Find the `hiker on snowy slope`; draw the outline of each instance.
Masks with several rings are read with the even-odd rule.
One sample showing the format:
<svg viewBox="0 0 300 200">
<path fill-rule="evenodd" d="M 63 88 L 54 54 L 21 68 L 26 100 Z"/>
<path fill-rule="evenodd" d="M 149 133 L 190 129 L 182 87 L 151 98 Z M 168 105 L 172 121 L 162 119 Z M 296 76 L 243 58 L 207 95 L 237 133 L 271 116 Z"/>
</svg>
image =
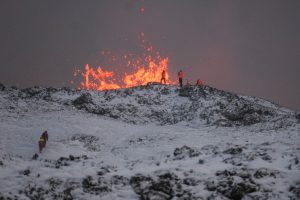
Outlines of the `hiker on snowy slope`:
<svg viewBox="0 0 300 200">
<path fill-rule="evenodd" d="M 46 144 L 46 143 L 48 140 L 48 135 L 47 131 L 44 131 L 40 137 L 39 140 L 38 144 L 39 142 L 39 152 L 41 153 L 43 148 L 45 148 Z"/>
</svg>

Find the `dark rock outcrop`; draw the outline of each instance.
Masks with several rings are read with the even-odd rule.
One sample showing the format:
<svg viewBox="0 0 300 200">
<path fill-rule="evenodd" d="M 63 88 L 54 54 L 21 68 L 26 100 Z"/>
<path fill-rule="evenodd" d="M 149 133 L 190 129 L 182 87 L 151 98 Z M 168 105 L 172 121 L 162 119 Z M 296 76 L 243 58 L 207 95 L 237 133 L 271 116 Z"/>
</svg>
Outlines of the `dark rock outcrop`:
<svg viewBox="0 0 300 200">
<path fill-rule="evenodd" d="M 218 177 L 216 181 L 208 182 L 207 181 L 206 186 L 207 190 L 211 191 L 215 191 L 221 194 L 230 199 L 236 200 L 240 200 L 242 199 L 248 194 L 258 191 L 260 187 L 259 184 L 255 183 L 253 180 L 251 175 L 245 171 L 241 170 L 242 171 L 230 170 L 222 170 L 224 171 L 220 171 L 216 172 L 216 176 Z M 239 179 L 241 177 L 242 181 L 238 181 Z M 239 178 L 235 178 L 235 177 L 239 177 Z"/>
<path fill-rule="evenodd" d="M 186 158 L 190 158 L 199 156 L 201 153 L 198 151 L 192 148 L 185 145 L 183 146 L 175 149 L 173 155 L 174 155 L 174 159 L 176 160 L 180 160 Z"/>
<path fill-rule="evenodd" d="M 0 91 L 4 91 L 5 90 L 5 86 L 1 83 L 0 84 Z"/>
<path fill-rule="evenodd" d="M 242 147 L 236 146 L 238 147 L 233 147 L 228 149 L 223 152 L 223 153 L 228 154 L 232 154 L 233 155 L 242 153 L 243 149 Z"/>
<path fill-rule="evenodd" d="M 99 194 L 107 193 L 112 191 L 111 189 L 111 185 L 107 182 L 104 180 L 99 178 L 98 180 L 94 180 L 93 177 L 89 176 L 88 176 L 82 180 L 82 184 L 83 190 L 84 192 L 96 195 L 101 195 Z"/>
<path fill-rule="evenodd" d="M 300 112 L 296 113 L 295 112 L 295 117 L 298 121 L 299 124 L 300 120 Z"/>
<path fill-rule="evenodd" d="M 71 141 L 77 141 L 82 142 L 85 148 L 87 148 L 87 150 L 92 151 L 100 151 L 101 149 L 101 147 L 99 143 L 98 144 L 99 138 L 93 135 L 77 134 L 76 134 L 71 137 Z"/>
<path fill-rule="evenodd" d="M 78 109 L 82 109 L 87 111 L 88 112 L 95 114 L 102 115 L 106 114 L 106 113 L 105 109 L 102 108 L 94 103 L 92 97 L 90 93 L 83 93 L 83 94 L 72 102 L 73 105 Z"/>
<path fill-rule="evenodd" d="M 27 169 L 23 171 L 23 175 L 27 176 L 32 172 L 28 169 Z"/>
<path fill-rule="evenodd" d="M 92 97 L 90 93 L 84 93 L 79 96 L 81 97 L 79 97 L 73 101 L 73 105 L 78 108 L 80 109 L 84 107 L 87 104 L 94 104 L 93 101 Z"/>
<path fill-rule="evenodd" d="M 279 172 L 272 170 L 270 170 L 266 168 L 261 168 L 257 170 L 256 171 L 253 176 L 258 179 L 260 179 L 266 177 L 271 177 L 276 178 L 276 174 L 277 176 L 279 173 Z"/>
<path fill-rule="evenodd" d="M 161 174 L 159 175 L 154 179 L 149 176 L 145 176 L 141 174 L 138 174 L 130 178 L 130 184 L 133 189 L 135 193 L 139 195 L 141 200 L 155 199 L 160 200 L 169 200 L 173 198 L 173 197 L 185 199 L 193 199 L 191 194 L 187 191 L 183 191 L 181 184 L 182 184 L 180 180 L 175 174 L 166 172 L 168 173 Z"/>
<path fill-rule="evenodd" d="M 299 183 L 295 185 L 290 187 L 289 190 L 294 196 L 295 197 L 291 197 L 291 199 L 296 200 L 296 199 L 300 199 L 300 184 Z"/>
</svg>

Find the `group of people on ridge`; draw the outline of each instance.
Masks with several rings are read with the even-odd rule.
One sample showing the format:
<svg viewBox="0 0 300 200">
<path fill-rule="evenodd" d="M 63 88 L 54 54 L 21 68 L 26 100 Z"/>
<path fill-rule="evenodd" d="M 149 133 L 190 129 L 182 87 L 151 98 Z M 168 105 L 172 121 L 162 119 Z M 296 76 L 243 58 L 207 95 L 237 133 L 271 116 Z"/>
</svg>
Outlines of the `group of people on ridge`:
<svg viewBox="0 0 300 200">
<path fill-rule="evenodd" d="M 183 82 L 184 74 L 182 70 L 181 69 L 178 73 L 178 78 L 180 87 L 182 88 L 183 86 Z M 161 84 L 163 84 L 163 81 L 165 85 L 166 83 L 166 71 L 164 70 L 162 71 Z M 204 84 L 202 80 L 198 79 L 196 83 L 196 86 L 200 86 Z M 187 84 L 189 84 L 188 81 Z"/>
</svg>

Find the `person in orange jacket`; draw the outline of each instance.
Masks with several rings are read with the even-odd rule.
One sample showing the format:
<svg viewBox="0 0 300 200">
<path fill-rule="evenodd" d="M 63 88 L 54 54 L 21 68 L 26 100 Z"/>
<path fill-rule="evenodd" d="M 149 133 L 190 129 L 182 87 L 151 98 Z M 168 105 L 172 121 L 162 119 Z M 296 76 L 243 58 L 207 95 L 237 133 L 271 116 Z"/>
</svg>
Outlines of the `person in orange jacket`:
<svg viewBox="0 0 300 200">
<path fill-rule="evenodd" d="M 182 70 L 181 70 L 178 72 L 179 84 L 182 89 L 183 85 L 183 80 L 184 74 Z"/>
<path fill-rule="evenodd" d="M 164 84 L 166 84 L 166 71 L 164 69 L 162 72 L 161 85 L 164 80 Z"/>
</svg>

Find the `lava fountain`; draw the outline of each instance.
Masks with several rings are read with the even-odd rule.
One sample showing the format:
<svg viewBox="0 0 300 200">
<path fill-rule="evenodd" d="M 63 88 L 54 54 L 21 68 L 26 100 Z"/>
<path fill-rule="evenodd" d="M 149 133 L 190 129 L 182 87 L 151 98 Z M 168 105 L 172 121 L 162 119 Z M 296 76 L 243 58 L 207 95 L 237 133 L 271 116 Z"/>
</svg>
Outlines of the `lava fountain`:
<svg viewBox="0 0 300 200">
<path fill-rule="evenodd" d="M 159 52 L 154 50 L 153 46 L 145 40 L 144 32 L 139 35 L 139 39 L 141 42 L 142 53 L 143 52 L 142 56 L 131 53 L 126 54 L 118 58 L 109 52 L 102 51 L 102 55 L 105 55 L 109 57 L 110 61 L 113 61 L 114 65 L 120 67 L 126 71 L 127 72 L 122 72 L 123 70 L 118 70 L 117 72 L 105 70 L 106 66 L 91 67 L 87 63 L 84 70 L 75 69 L 74 76 L 81 76 L 83 79 L 80 84 L 79 89 L 96 90 L 107 90 L 132 87 L 140 85 L 144 85 L 150 82 L 161 82 L 162 71 L 165 70 L 166 74 L 166 79 L 168 84 L 172 84 L 175 82 L 169 78 L 168 65 L 169 60 L 168 57 L 162 57 Z M 118 79 L 115 77 L 120 77 Z"/>
</svg>

